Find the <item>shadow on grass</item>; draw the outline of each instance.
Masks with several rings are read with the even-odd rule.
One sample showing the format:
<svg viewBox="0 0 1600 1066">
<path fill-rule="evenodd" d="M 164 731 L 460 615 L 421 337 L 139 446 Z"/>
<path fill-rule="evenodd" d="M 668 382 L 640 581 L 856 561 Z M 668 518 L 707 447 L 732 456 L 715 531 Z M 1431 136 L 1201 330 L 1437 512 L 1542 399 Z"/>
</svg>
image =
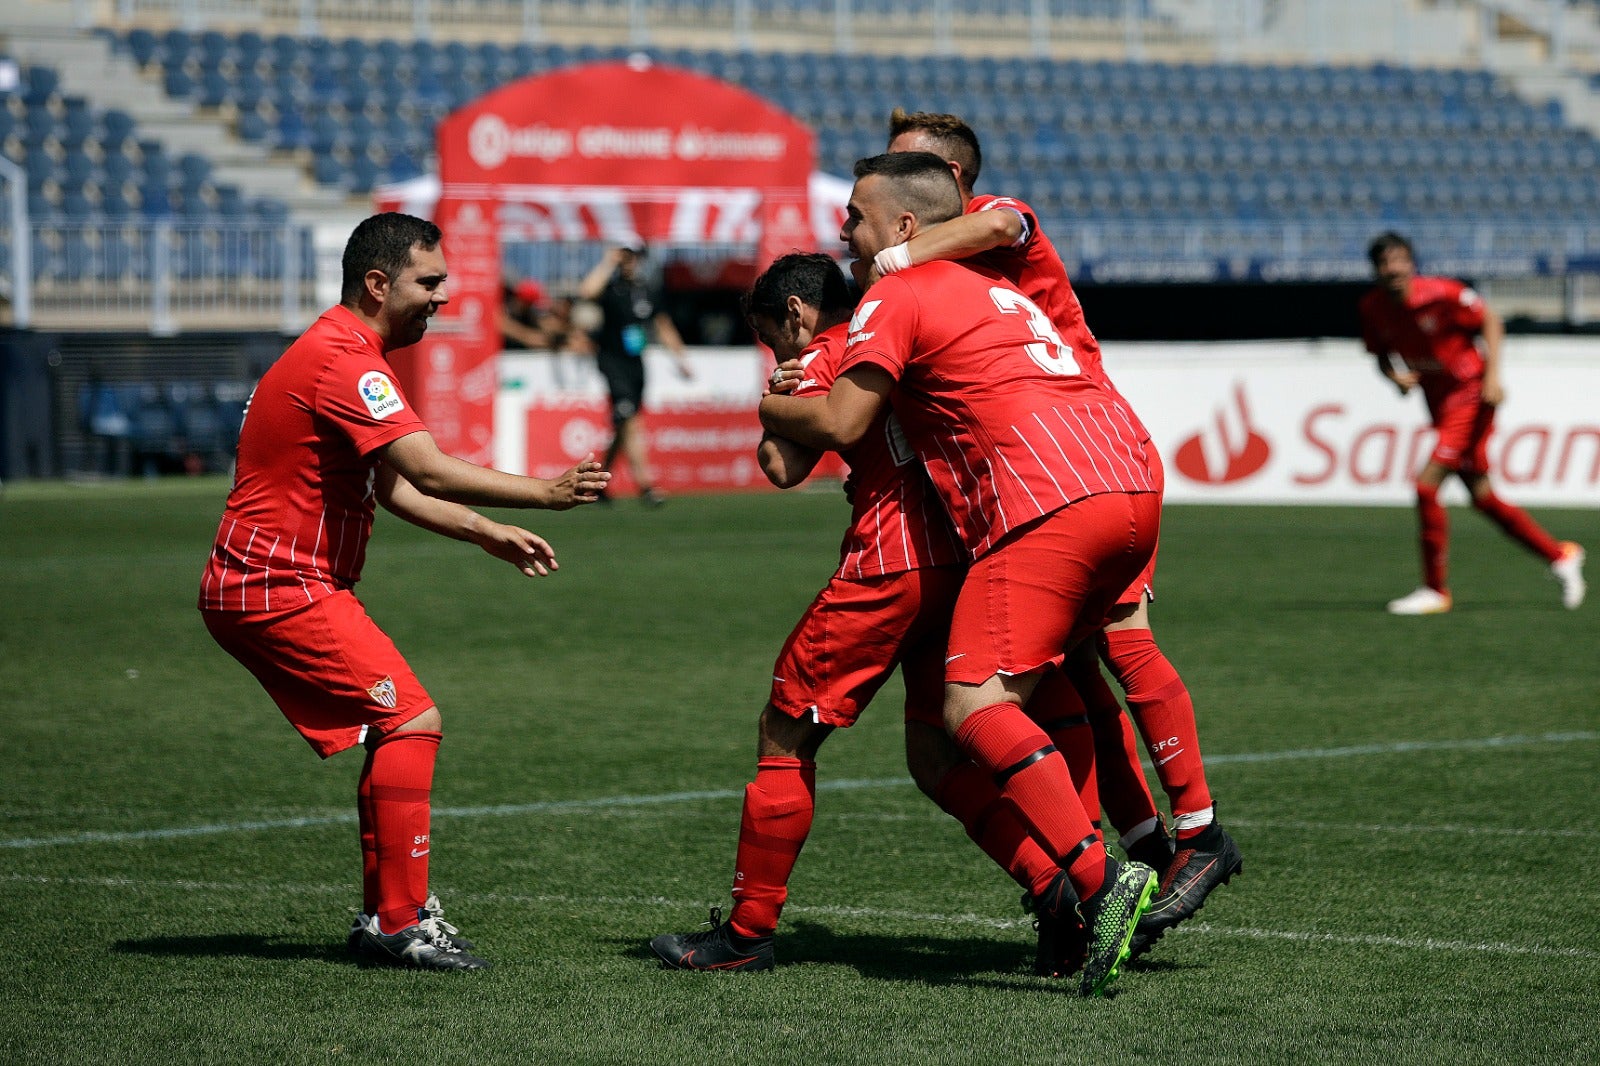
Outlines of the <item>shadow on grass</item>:
<svg viewBox="0 0 1600 1066">
<path fill-rule="evenodd" d="M 112 946 L 113 952 L 164 957 L 245 957 L 281 961 L 315 961 L 353 964 L 342 944 L 327 943 L 311 944 L 288 941 L 276 937 L 247 933 L 227 933 L 210 935 L 157 937 L 116 941 Z"/>
<path fill-rule="evenodd" d="M 775 942 L 776 964 L 779 971 L 790 966 L 813 964 L 845 966 L 869 979 L 1019 990 L 1035 988 L 1043 992 L 1069 992 L 1076 996 L 1077 980 L 1045 982 L 1032 974 L 1032 946 L 981 938 L 958 938 L 925 936 L 840 934 L 811 920 L 786 921 Z M 654 966 L 660 964 L 643 939 L 616 940 L 624 954 Z"/>
</svg>

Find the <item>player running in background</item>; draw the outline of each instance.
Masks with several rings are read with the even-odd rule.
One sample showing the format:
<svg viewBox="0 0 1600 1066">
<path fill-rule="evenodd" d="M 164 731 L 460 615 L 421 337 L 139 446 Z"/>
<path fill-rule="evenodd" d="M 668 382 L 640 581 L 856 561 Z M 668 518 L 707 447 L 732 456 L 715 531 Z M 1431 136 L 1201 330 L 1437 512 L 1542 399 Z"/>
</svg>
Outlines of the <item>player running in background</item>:
<svg viewBox="0 0 1600 1066">
<path fill-rule="evenodd" d="M 764 970 L 773 967 L 773 940 L 793 869 L 814 820 L 816 755 L 827 735 L 853 724 L 898 664 L 905 682 L 907 761 L 918 786 L 964 826 L 975 841 L 1032 894 L 1044 894 L 1061 871 L 1032 839 L 992 782 L 954 746 L 942 726 L 944 662 L 950 618 L 967 560 L 931 487 L 889 411 L 882 412 L 855 446 L 844 453 L 853 483 L 852 518 L 841 546 L 841 565 L 789 636 L 774 668 L 771 693 L 759 720 L 757 774 L 745 790 L 733 884 L 733 910 L 725 923 L 715 911 L 708 931 L 655 936 L 650 948 L 669 967 L 696 970 Z M 806 372 L 795 395 L 826 395 L 839 368 L 855 298 L 833 259 L 826 255 L 796 253 L 779 258 L 757 279 L 746 299 L 746 316 L 759 339 L 782 361 L 799 360 Z M 803 482 L 824 454 L 768 433 L 757 452 L 764 473 L 781 489 Z M 1082 940 L 1053 940 L 1038 965 L 1049 974 L 1073 969 Z"/>
<path fill-rule="evenodd" d="M 1074 698 L 1057 679 L 1048 679 L 1032 708 L 1064 751 L 1078 743 L 1072 732 L 1085 713 L 1093 732 L 1094 756 L 1086 773 L 1075 774 L 1084 804 L 1094 815 L 1101 800 L 1126 854 L 1161 871 L 1161 892 L 1142 921 L 1133 949 L 1137 956 L 1169 929 L 1197 913 L 1211 891 L 1242 870 L 1242 857 L 1232 837 L 1218 824 L 1201 753 L 1193 701 L 1185 683 L 1155 641 L 1150 620 L 1155 564 L 1154 552 L 1144 571 L 1121 593 L 1093 645 L 1086 642 L 1070 652 L 1063 671 L 1079 698 Z M 1028 205 L 1016 198 L 973 193 L 983 160 L 977 135 L 954 114 L 908 113 L 897 107 L 890 117 L 888 151 L 928 151 L 946 160 L 961 190 L 964 214 L 879 253 L 874 267 L 879 275 L 935 259 L 967 259 L 1000 272 L 1046 313 L 1071 348 L 1082 371 L 1118 399 L 1141 437 L 1158 492 L 1165 481 L 1161 461 L 1147 431 L 1111 382 L 1061 258 Z M 1126 694 L 1128 708 L 1142 735 L 1171 810 L 1176 846 L 1162 827 L 1142 771 L 1128 725 L 1096 662 L 1095 646 Z"/>
<path fill-rule="evenodd" d="M 973 560 L 955 607 L 945 665 L 944 726 L 1019 811 L 1036 839 L 1064 871 L 1039 905 L 1053 915 L 1080 907 L 1089 942 L 1081 990 L 1095 995 L 1116 976 L 1137 923 L 1157 885 L 1149 867 L 1111 858 L 1078 798 L 1064 757 L 1022 710 L 1044 673 L 1062 661 L 1063 650 L 1095 631 L 1118 594 L 1139 574 L 1155 544 L 1160 509 L 1139 436 L 1112 395 L 1081 370 L 1046 315 L 997 273 L 947 262 L 930 262 L 881 280 L 867 292 L 852 319 L 841 374 L 823 399 L 768 395 L 760 406 L 764 425 L 771 431 L 817 449 L 854 447 L 893 396 L 893 408 Z M 858 162 L 844 230 L 861 279 L 879 252 L 962 212 L 960 191 L 941 157 L 916 152 L 880 155 Z"/>
<path fill-rule="evenodd" d="M 531 578 L 557 569 L 551 545 L 528 530 L 492 521 L 463 504 L 562 510 L 595 500 L 610 478 L 590 456 L 556 480 L 524 478 L 479 467 L 443 454 L 396 383 L 385 353 L 420 341 L 433 314 L 447 301 L 445 262 L 436 225 L 410 216 L 387 212 L 358 224 L 344 249 L 342 303 L 326 311 L 268 370 L 253 393 L 240 434 L 235 478 L 202 582 L 198 604 L 212 637 L 252 673 L 307 742 L 324 758 L 361 743 L 367 750 L 357 794 L 363 874 L 363 910 L 350 931 L 349 947 L 367 961 L 434 970 L 474 970 L 487 965 L 442 917 L 437 898 L 429 891 L 430 795 L 442 715 L 390 639 L 370 619 L 352 591 L 360 577 L 377 504 L 424 529 L 478 545 Z"/>
<path fill-rule="evenodd" d="M 1411 244 L 1398 233 L 1387 232 L 1374 239 L 1368 250 L 1378 284 L 1359 301 L 1363 343 L 1376 358 L 1378 369 L 1404 394 L 1420 386 L 1438 436 L 1435 448 L 1416 481 L 1424 585 L 1387 605 L 1389 613 L 1408 615 L 1447 613 L 1453 604 L 1448 584 L 1448 516 L 1438 497 L 1445 477 L 1454 473 L 1467 486 L 1473 506 L 1515 540 L 1547 561 L 1551 574 L 1560 582 L 1564 607 L 1575 610 L 1585 599 L 1584 550 L 1574 542 L 1556 542 L 1529 514 L 1497 497 L 1490 480 L 1487 446 L 1497 408 L 1505 394 L 1501 378 L 1502 321 L 1475 291 L 1455 279 L 1418 275 Z M 1390 357 L 1401 358 L 1405 369 L 1396 368 Z"/>
</svg>

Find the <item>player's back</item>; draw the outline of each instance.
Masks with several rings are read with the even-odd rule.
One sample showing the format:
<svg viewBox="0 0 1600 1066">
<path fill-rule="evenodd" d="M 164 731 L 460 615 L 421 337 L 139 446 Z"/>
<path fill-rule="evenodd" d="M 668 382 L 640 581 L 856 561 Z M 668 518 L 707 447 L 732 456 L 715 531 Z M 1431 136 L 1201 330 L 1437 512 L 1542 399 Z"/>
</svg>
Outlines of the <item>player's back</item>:
<svg viewBox="0 0 1600 1066">
<path fill-rule="evenodd" d="M 857 361 L 880 366 L 897 376 L 894 407 L 969 550 L 978 555 L 1006 530 L 1084 497 L 1098 493 L 1154 491 L 1140 429 L 1110 391 L 1082 369 L 1046 314 L 997 272 L 969 265 L 936 260 L 889 276 L 868 291 L 852 322 L 845 369 Z"/>
</svg>

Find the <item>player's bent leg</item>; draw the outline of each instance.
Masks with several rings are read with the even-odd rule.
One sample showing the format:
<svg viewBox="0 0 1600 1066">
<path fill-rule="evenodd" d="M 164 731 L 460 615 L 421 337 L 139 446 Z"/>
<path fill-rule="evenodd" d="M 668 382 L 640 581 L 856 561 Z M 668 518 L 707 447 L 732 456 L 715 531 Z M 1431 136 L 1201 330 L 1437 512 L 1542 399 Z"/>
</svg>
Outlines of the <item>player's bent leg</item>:
<svg viewBox="0 0 1600 1066">
<path fill-rule="evenodd" d="M 1139 750 L 1132 726 L 1103 676 L 1094 641 L 1084 641 L 1069 654 L 1063 668 L 1085 705 L 1093 737 L 1097 792 L 1107 820 L 1120 834 L 1119 842 L 1130 858 L 1162 870 L 1173 853 L 1141 765 Z"/>
<path fill-rule="evenodd" d="M 1034 914 L 1037 937 L 1035 972 L 1042 976 L 1056 976 L 1074 972 L 1081 965 L 1082 947 L 1081 924 L 1070 907 L 1059 918 L 1054 909 L 1036 907 L 1034 900 L 1045 895 L 1062 871 L 1037 843 L 988 775 L 962 753 L 943 730 L 926 721 L 906 721 L 907 762 L 914 781 L 944 811 L 960 822 L 970 839 L 1023 889 L 1023 909 Z"/>
<path fill-rule="evenodd" d="M 816 753 L 834 727 L 785 714 L 769 702 L 760 718 L 757 774 L 745 788 L 732 891 L 734 905 L 728 921 L 722 921 L 720 908 L 713 908 L 707 929 L 691 933 L 659 935 L 650 941 L 650 949 L 665 966 L 676 969 L 761 971 L 774 967 L 773 939 L 787 895 L 787 883 L 812 826 L 815 808 Z"/>
<path fill-rule="evenodd" d="M 428 886 L 428 860 L 431 850 L 430 815 L 432 777 L 440 740 L 442 719 L 436 708 L 430 708 L 384 735 L 370 740 L 368 765 L 364 775 L 375 848 L 377 897 L 375 913 L 368 915 L 356 949 L 363 961 L 428 970 L 469 970 L 487 968 L 488 962 L 472 953 L 471 942 L 458 937 L 458 929 L 443 920 L 443 908 Z"/>
</svg>

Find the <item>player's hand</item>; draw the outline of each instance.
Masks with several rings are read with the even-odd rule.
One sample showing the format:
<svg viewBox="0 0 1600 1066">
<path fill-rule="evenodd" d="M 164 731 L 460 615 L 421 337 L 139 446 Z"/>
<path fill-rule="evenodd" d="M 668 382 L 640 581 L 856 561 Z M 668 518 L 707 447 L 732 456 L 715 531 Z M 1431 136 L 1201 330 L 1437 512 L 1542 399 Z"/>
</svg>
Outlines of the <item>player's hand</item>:
<svg viewBox="0 0 1600 1066">
<path fill-rule="evenodd" d="M 550 482 L 550 495 L 545 507 L 552 510 L 566 510 L 578 505 L 597 502 L 607 487 L 611 476 L 591 454 L 560 477 Z"/>
<path fill-rule="evenodd" d="M 1392 379 L 1403 396 L 1420 383 L 1421 378 L 1420 374 L 1414 371 L 1396 371 Z"/>
<path fill-rule="evenodd" d="M 475 540 L 488 553 L 510 563 L 529 578 L 547 576 L 558 568 L 552 547 L 542 537 L 522 528 L 499 523 L 488 523 Z"/>
<path fill-rule="evenodd" d="M 1499 406 L 1505 400 L 1505 390 L 1498 377 L 1490 377 L 1486 376 L 1483 381 L 1481 394 L 1482 402 L 1488 406 L 1493 407 Z"/>
<path fill-rule="evenodd" d="M 676 368 L 680 378 L 686 381 L 690 381 L 694 380 L 695 374 L 692 366 L 688 359 L 683 355 L 679 355 L 676 360 Z"/>
<path fill-rule="evenodd" d="M 786 394 L 796 391 L 805 374 L 804 365 L 799 359 L 789 359 L 777 365 L 768 381 L 767 394 Z"/>
</svg>

